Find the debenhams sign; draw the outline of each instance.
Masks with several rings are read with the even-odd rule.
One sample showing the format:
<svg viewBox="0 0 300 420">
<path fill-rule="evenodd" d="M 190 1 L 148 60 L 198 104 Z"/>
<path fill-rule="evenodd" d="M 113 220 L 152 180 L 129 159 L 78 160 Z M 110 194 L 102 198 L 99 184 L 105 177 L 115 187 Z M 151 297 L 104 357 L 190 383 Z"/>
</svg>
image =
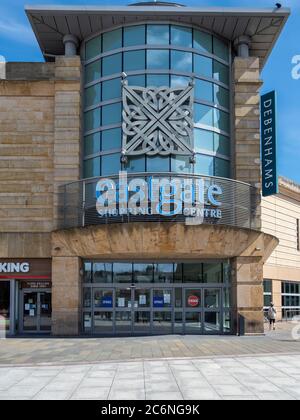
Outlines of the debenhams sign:
<svg viewBox="0 0 300 420">
<path fill-rule="evenodd" d="M 142 178 L 127 178 L 127 172 L 120 172 L 118 181 L 108 178 L 99 180 L 96 186 L 96 206 L 97 212 L 100 217 L 110 217 L 126 215 L 140 215 L 149 216 L 153 215 L 172 216 L 180 214 L 189 217 L 211 218 L 220 219 L 222 218 L 221 202 L 222 190 L 221 186 L 209 180 L 201 178 L 195 178 L 150 176 L 146 179 Z"/>
</svg>

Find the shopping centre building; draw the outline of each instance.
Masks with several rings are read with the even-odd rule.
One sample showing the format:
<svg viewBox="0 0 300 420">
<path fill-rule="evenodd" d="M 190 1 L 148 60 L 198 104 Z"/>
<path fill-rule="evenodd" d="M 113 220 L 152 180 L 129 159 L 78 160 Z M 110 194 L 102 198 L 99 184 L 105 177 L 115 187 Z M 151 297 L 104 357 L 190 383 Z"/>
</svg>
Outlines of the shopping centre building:
<svg viewBox="0 0 300 420">
<path fill-rule="evenodd" d="M 260 107 L 261 72 L 290 14 L 286 8 L 267 9 L 193 8 L 158 2 L 121 6 L 98 7 L 27 7 L 26 12 L 46 62 L 6 63 L 0 83 L 0 313 L 6 320 L 7 332 L 11 334 L 51 333 L 56 335 L 213 334 L 261 334 L 264 329 L 263 307 L 272 299 L 285 318 L 300 305 L 300 248 L 299 243 L 300 187 L 285 179 L 280 179 L 278 194 L 261 198 Z"/>
</svg>

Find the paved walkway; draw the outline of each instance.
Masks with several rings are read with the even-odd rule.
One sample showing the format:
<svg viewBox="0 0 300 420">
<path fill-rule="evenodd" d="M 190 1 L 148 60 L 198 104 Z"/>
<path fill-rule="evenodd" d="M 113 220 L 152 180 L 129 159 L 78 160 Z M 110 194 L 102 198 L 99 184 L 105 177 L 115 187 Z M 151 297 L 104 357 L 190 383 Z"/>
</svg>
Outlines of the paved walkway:
<svg viewBox="0 0 300 420">
<path fill-rule="evenodd" d="M 0 367 L 0 399 L 60 399 L 89 399 L 104 400 L 119 399 L 132 400 L 145 399 L 149 400 L 154 399 L 166 400 L 171 399 L 181 400 L 188 399 L 229 399 L 233 400 L 240 399 L 300 399 L 300 355 L 288 355 L 200 358 L 168 360 L 149 360 L 133 362 L 122 362 L 59 366 L 60 365 L 25 367 Z"/>
<path fill-rule="evenodd" d="M 267 332 L 265 336 L 247 337 L 225 336 L 181 336 L 177 335 L 169 336 L 112 338 L 15 338 L 0 341 L 0 365 L 66 364 L 89 363 L 96 363 L 104 361 L 122 361 L 170 358 L 226 356 L 291 353 L 300 353 L 300 341 L 295 341 L 291 335 L 291 330 L 296 324 L 281 323 L 275 332 Z"/>
</svg>

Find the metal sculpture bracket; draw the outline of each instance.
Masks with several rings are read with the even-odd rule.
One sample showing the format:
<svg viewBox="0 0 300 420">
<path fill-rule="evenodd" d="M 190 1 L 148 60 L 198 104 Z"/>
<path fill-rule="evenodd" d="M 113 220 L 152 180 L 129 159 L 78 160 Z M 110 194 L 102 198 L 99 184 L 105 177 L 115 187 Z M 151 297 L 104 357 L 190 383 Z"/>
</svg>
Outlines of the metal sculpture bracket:
<svg viewBox="0 0 300 420">
<path fill-rule="evenodd" d="M 122 127 L 123 131 L 122 148 L 122 158 L 125 162 L 128 156 L 148 155 L 152 156 L 157 155 L 167 156 L 168 155 L 184 155 L 193 157 L 193 96 L 194 86 L 192 81 L 186 88 L 150 87 L 129 86 L 127 80 L 123 79 L 123 89 L 122 93 L 123 105 L 123 111 L 122 115 L 123 119 Z"/>
</svg>

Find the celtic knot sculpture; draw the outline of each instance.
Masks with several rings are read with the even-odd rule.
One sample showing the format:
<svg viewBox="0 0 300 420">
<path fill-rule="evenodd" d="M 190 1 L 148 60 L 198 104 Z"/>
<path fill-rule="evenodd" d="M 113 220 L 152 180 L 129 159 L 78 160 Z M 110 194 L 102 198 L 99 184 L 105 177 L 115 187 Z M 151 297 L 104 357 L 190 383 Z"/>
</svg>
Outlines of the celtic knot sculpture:
<svg viewBox="0 0 300 420">
<path fill-rule="evenodd" d="M 140 155 L 144 154 L 149 155 L 168 155 L 172 154 L 189 155 L 193 155 L 193 85 L 191 84 L 185 89 L 162 87 L 149 87 L 145 88 L 136 86 L 128 86 L 127 80 L 123 80 L 123 122 L 122 126 L 123 132 L 123 147 L 122 152 L 124 156 Z"/>
</svg>

